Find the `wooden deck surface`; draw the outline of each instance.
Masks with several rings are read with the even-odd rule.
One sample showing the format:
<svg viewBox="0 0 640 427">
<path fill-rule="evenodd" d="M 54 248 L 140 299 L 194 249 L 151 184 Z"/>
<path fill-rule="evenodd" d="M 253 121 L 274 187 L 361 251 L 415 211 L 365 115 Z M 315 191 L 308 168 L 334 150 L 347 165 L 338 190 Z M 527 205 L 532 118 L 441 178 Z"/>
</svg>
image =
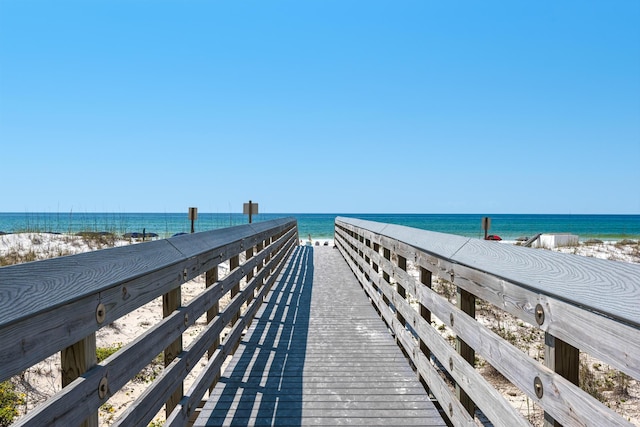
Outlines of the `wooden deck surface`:
<svg viewBox="0 0 640 427">
<path fill-rule="evenodd" d="M 373 308 L 338 250 L 331 247 L 302 246 L 295 249 L 280 279 L 275 285 L 196 421 L 194 426 L 245 425 L 402 425 L 445 426 L 444 422 L 384 324 Z"/>
</svg>

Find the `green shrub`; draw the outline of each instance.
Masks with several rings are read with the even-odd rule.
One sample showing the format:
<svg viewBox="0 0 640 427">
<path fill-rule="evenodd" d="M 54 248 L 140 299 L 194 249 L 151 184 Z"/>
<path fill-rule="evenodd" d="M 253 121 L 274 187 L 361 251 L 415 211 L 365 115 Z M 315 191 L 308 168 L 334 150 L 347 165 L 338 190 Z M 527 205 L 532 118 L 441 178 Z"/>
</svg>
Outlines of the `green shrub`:
<svg viewBox="0 0 640 427">
<path fill-rule="evenodd" d="M 110 347 L 100 347 L 96 348 L 97 363 L 98 362 L 99 363 L 106 359 L 110 356 L 115 353 L 122 348 L 122 344 L 118 343 Z"/>
<path fill-rule="evenodd" d="M 16 393 L 14 384 L 9 381 L 0 382 L 0 427 L 5 427 L 10 425 L 18 414 L 17 406 L 24 404 L 24 399 L 17 393 Z"/>
</svg>

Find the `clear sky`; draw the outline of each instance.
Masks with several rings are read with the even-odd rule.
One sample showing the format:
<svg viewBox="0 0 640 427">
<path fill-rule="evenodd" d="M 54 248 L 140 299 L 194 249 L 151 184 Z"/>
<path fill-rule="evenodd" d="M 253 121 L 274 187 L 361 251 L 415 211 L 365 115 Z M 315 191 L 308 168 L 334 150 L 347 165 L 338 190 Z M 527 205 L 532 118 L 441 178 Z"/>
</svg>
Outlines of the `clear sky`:
<svg viewBox="0 0 640 427">
<path fill-rule="evenodd" d="M 260 212 L 397 213 L 640 213 L 640 1 L 331 1 L 206 1 L 118 0 L 66 1 L 0 0 L 0 212 L 181 212 L 194 205 L 202 212 L 238 211 L 249 198 L 260 203 Z"/>
</svg>

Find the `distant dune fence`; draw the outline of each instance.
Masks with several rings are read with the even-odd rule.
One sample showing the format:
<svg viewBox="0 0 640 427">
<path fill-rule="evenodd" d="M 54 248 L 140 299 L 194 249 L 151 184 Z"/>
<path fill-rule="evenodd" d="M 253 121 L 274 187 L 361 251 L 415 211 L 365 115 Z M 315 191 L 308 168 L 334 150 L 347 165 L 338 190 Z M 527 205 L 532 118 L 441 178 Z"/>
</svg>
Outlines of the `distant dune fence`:
<svg viewBox="0 0 640 427">
<path fill-rule="evenodd" d="M 298 241 L 297 221 L 290 218 L 233 227 L 8 267 L 0 268 L 0 381 L 6 380 L 56 353 L 61 352 L 63 389 L 17 421 L 16 425 L 48 426 L 97 425 L 99 408 L 158 356 L 164 354 L 165 368 L 138 400 L 132 403 L 114 425 L 147 425 L 166 403 L 168 425 L 185 425 L 200 403 L 204 394 L 216 382 L 224 359 L 235 350 L 245 329 Z M 96 359 L 96 331 L 158 297 L 163 297 L 163 319 L 99 364 Z M 199 275 L 206 275 L 206 288 L 185 305 L 181 305 L 181 286 Z M 182 335 L 203 315 L 207 320 L 205 328 L 187 347 L 183 347 Z M 183 381 L 207 353 L 208 361 L 188 390 L 184 390 Z M 219 278 L 219 264 L 229 262 L 229 274 Z M 230 302 L 223 308 L 218 304 L 224 295 L 230 295 Z M 233 326 L 226 337 L 221 337 L 222 329 L 229 325 Z"/>
<path fill-rule="evenodd" d="M 632 424 L 578 387 L 580 353 L 585 352 L 635 379 L 640 380 L 640 265 L 603 260 L 497 243 L 388 224 L 338 217 L 335 221 L 335 238 L 336 244 L 421 378 L 454 426 L 475 426 L 474 415 L 487 418 L 496 426 L 530 425 L 529 421 L 501 395 L 473 365 L 482 358 L 544 410 L 544 425 L 627 426 Z M 482 303 L 491 305 L 544 332 L 543 360 L 536 360 L 476 320 L 475 310 Z M 445 281 L 454 291 L 448 298 L 435 291 L 436 278 Z M 440 333 L 431 316 L 437 317 L 454 338 L 452 343 Z"/>
</svg>

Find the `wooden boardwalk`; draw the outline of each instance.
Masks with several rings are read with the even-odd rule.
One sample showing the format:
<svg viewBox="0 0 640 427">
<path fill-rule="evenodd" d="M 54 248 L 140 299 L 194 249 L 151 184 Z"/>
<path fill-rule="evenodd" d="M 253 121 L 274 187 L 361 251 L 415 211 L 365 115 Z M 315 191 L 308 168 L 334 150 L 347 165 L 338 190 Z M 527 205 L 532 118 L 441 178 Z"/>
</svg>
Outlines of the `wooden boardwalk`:
<svg viewBox="0 0 640 427">
<path fill-rule="evenodd" d="M 246 425 L 402 425 L 445 426 L 444 422 L 381 319 L 377 314 L 338 250 L 328 247 L 302 247 L 296 248 L 233 358 L 195 422 L 194 426 Z"/>
</svg>

